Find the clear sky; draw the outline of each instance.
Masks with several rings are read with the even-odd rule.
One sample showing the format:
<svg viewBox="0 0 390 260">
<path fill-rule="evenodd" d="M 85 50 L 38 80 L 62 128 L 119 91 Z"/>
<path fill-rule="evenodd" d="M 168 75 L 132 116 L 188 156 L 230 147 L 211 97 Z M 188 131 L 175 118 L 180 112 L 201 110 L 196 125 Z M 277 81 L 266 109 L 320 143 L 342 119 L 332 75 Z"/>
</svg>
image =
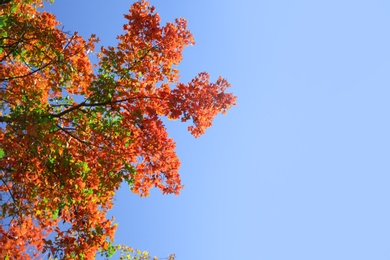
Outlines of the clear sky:
<svg viewBox="0 0 390 260">
<path fill-rule="evenodd" d="M 186 49 L 181 69 L 182 81 L 187 82 L 200 71 L 208 71 L 215 80 L 220 75 L 227 77 L 232 84 L 232 90 L 238 97 L 238 106 L 216 119 L 213 126 L 200 139 L 194 139 L 186 130 L 186 126 L 178 122 L 168 123 L 169 133 L 177 141 L 177 150 L 182 163 L 181 174 L 185 187 L 180 196 L 163 196 L 156 190 L 146 199 L 130 193 L 126 187 L 119 191 L 112 214 L 116 216 L 119 226 L 116 237 L 117 241 L 148 251 L 153 255 L 163 257 L 175 252 L 178 260 L 260 259 L 265 260 L 345 260 L 390 259 L 390 101 L 390 0 L 240 0 L 198 0 L 194 1 L 172 0 L 152 1 L 164 21 L 171 21 L 177 17 L 185 16 L 198 44 Z M 50 8 L 63 23 L 65 30 L 80 32 L 84 37 L 96 32 L 104 45 L 114 45 L 125 20 L 122 15 L 127 12 L 132 1 L 57 0 Z"/>
</svg>

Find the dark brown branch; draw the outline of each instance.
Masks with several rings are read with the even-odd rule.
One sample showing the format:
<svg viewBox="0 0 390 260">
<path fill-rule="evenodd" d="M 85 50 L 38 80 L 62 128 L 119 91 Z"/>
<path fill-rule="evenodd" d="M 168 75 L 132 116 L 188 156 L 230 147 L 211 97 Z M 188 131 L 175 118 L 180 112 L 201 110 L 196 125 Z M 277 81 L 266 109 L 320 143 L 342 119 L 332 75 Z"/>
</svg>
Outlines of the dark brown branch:
<svg viewBox="0 0 390 260">
<path fill-rule="evenodd" d="M 13 0 L 0 0 L 0 5 L 4 5 L 11 2 Z"/>
<path fill-rule="evenodd" d="M 2 116 L 1 116 L 0 117 L 0 123 L 9 123 L 13 121 L 8 117 Z"/>
<path fill-rule="evenodd" d="M 47 58 L 51 59 L 51 61 L 36 69 L 26 74 L 22 75 L 15 76 L 9 77 L 0 78 L 0 82 L 2 81 L 13 80 L 15 79 L 27 77 L 32 75 L 42 70 L 50 65 L 54 64 L 56 62 L 60 62 L 61 60 L 57 57 L 52 58 L 42 51 L 42 52 Z M 32 45 L 28 43 L 29 42 L 23 40 L 23 35 L 24 37 L 25 31 L 16 43 L 18 45 L 19 43 L 23 43 L 31 45 L 33 47 L 37 47 L 34 45 Z M 63 48 L 63 50 L 67 49 L 73 41 L 73 39 L 70 39 L 65 45 Z M 85 48 L 80 48 L 80 49 L 70 56 L 69 57 L 69 58 L 77 55 L 83 51 L 84 49 Z M 9 54 L 13 52 L 10 52 L 7 56 L 7 58 Z M 0 4 L 2 0 L 0 0 Z"/>
<path fill-rule="evenodd" d="M 91 143 L 86 141 L 84 141 L 80 139 L 76 136 L 74 135 L 69 131 L 68 130 L 68 129 L 60 127 L 62 126 L 57 125 L 57 127 L 71 137 L 75 139 L 81 143 L 85 145 L 91 145 Z"/>
<path fill-rule="evenodd" d="M 11 191 L 11 190 L 6 182 L 1 178 L 0 179 L 3 183 L 7 189 L 9 194 L 10 194 L 10 196 L 13 202 L 16 203 L 17 201 L 14 196 L 12 192 Z"/>
<path fill-rule="evenodd" d="M 123 102 L 133 99 L 135 98 L 130 98 L 128 99 L 114 100 L 104 101 L 106 102 L 90 103 L 85 102 L 87 101 L 82 102 L 77 105 L 71 107 L 57 114 L 52 114 L 51 116 L 59 118 L 60 117 L 70 112 L 78 109 L 82 107 L 93 107 L 109 105 L 117 104 Z"/>
<path fill-rule="evenodd" d="M 15 79 L 22 78 L 30 76 L 35 73 L 40 71 L 46 67 L 52 64 L 52 61 L 44 65 L 39 68 L 32 71 L 28 73 L 23 75 L 15 76 L 10 77 L 0 78 L 0 81 L 14 80 Z"/>
<path fill-rule="evenodd" d="M 136 99 L 156 99 L 165 100 L 166 98 L 157 97 L 143 96 L 139 97 L 135 97 L 123 99 L 115 100 L 111 100 L 102 102 L 92 103 L 87 103 L 87 101 L 84 101 L 61 112 L 56 114 L 50 114 L 50 116 L 59 118 L 64 115 L 75 110 L 79 109 L 83 107 L 96 107 L 101 106 L 112 105 L 128 101 Z"/>
</svg>

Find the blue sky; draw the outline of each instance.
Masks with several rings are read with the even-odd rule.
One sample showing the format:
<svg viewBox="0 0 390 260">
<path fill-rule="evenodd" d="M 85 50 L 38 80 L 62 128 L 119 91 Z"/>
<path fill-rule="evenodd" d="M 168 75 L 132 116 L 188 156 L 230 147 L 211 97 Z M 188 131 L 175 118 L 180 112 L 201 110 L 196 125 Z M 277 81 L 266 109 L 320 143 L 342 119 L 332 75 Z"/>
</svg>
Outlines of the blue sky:
<svg viewBox="0 0 390 260">
<path fill-rule="evenodd" d="M 175 253 L 178 260 L 219 259 L 303 260 L 390 259 L 390 212 L 389 208 L 390 156 L 390 47 L 390 2 L 375 0 L 298 0 L 186 1 L 172 0 L 158 1 L 152 1 L 164 22 L 185 16 L 198 44 L 185 50 L 184 59 L 180 67 L 183 82 L 187 82 L 200 71 L 208 71 L 215 80 L 221 74 L 232 82 L 232 90 L 238 97 L 238 106 L 216 119 L 213 126 L 200 139 L 194 139 L 180 122 L 168 122 L 169 133 L 177 141 L 177 150 L 182 163 L 181 174 L 185 187 L 180 196 L 163 196 L 154 190 L 149 198 L 140 198 L 124 188 L 118 192 L 113 213 L 119 223 L 116 239 L 160 257 Z M 124 22 L 124 15 L 133 1 L 57 1 L 50 7 L 68 31 L 77 31 L 86 36 L 96 32 L 104 45 L 114 45 Z"/>
</svg>

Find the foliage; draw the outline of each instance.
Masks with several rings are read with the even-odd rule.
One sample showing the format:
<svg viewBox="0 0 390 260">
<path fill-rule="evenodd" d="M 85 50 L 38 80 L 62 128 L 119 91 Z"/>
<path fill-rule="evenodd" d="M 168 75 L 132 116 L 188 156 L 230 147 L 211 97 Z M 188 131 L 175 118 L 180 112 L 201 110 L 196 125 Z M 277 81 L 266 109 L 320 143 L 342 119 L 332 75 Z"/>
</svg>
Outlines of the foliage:
<svg viewBox="0 0 390 260">
<path fill-rule="evenodd" d="M 182 187 L 178 171 L 180 163 L 175 151 L 175 143 L 168 135 L 161 118 L 193 122 L 188 131 L 196 137 L 202 135 L 219 112 L 225 113 L 235 102 L 235 96 L 225 92 L 230 84 L 221 77 L 214 83 L 210 82 L 208 73 L 202 72 L 189 83 L 180 83 L 177 66 L 181 60 L 183 47 L 194 44 L 193 38 L 183 18 L 161 27 L 159 16 L 153 7 L 143 0 L 133 4 L 125 17 L 128 21 L 123 27 L 124 33 L 118 36 L 118 46 L 102 47 L 98 55 L 99 61 L 95 69 L 88 56 L 94 53 L 94 46 L 98 39 L 93 34 L 87 41 L 76 33 L 70 34 L 62 31 L 54 15 L 42 10 L 43 4 L 41 0 L 14 0 L 8 4 L 0 6 L 0 219 L 0 259 L 27 259 L 45 256 L 68 259 L 93 259 L 98 250 L 108 257 L 117 250 L 113 243 L 116 226 L 106 215 L 113 203 L 113 197 L 123 181 L 127 182 L 132 191 L 146 197 L 152 187 L 158 187 L 164 194 L 169 193 L 179 194 Z"/>
<path fill-rule="evenodd" d="M 122 260 L 158 260 L 158 258 L 157 257 L 153 257 L 153 259 L 147 251 L 145 251 L 135 250 L 131 247 L 123 245 L 119 245 L 115 247 L 120 251 L 120 254 L 119 259 Z M 165 258 L 160 258 L 160 260 L 166 259 L 167 260 L 175 260 L 175 254 L 172 254 Z"/>
</svg>

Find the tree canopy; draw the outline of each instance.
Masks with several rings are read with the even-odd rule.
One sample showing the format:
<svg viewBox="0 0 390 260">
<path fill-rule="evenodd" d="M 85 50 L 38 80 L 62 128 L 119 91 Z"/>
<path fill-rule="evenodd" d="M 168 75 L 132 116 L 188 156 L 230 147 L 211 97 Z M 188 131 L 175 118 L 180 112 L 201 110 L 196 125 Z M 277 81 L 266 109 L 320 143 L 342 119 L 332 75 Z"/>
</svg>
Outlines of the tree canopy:
<svg viewBox="0 0 390 260">
<path fill-rule="evenodd" d="M 62 31 L 56 17 L 43 9 L 43 2 L 39 0 L 14 0 L 9 3 L 0 5 L 0 221 L 0 258 L 5 259 L 25 259 L 49 256 L 67 259 L 93 259 L 98 251 L 109 257 L 117 248 L 113 243 L 116 226 L 113 219 L 108 219 L 106 213 L 112 207 L 114 194 L 123 182 L 127 182 L 132 192 L 147 197 L 151 188 L 157 187 L 165 194 L 178 194 L 182 188 L 179 172 L 180 161 L 175 152 L 175 142 L 168 135 L 162 119 L 178 120 L 191 123 L 188 129 L 192 135 L 199 138 L 212 123 L 213 118 L 221 112 L 225 113 L 236 101 L 236 96 L 225 91 L 230 87 L 228 81 L 221 77 L 212 83 L 207 72 L 201 72 L 188 83 L 180 83 L 178 65 L 182 58 L 183 48 L 195 42 L 183 18 L 161 25 L 159 16 L 154 7 L 144 0 L 135 2 L 125 16 L 127 22 L 123 27 L 123 33 L 117 37 L 117 46 L 102 47 L 97 52 L 94 45 L 100 40 L 93 34 L 88 40 L 77 34 Z M 91 63 L 91 54 L 98 57 L 98 64 Z"/>
</svg>

